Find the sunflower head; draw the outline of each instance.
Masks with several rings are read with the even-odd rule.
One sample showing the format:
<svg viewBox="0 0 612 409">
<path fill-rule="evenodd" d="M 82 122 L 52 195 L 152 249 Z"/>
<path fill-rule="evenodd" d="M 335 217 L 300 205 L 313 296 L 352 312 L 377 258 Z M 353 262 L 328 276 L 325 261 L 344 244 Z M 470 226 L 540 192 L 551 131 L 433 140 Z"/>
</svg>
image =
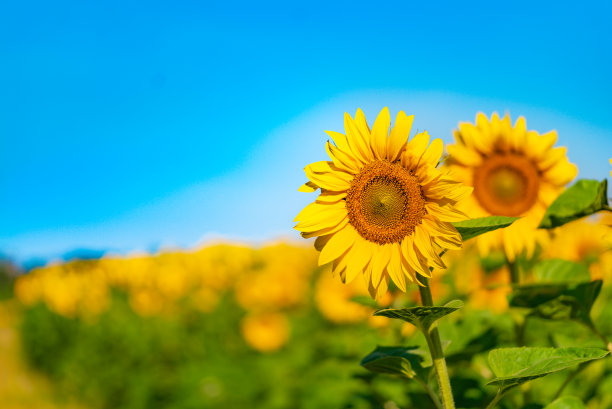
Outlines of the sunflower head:
<svg viewBox="0 0 612 409">
<path fill-rule="evenodd" d="M 446 165 L 452 174 L 464 183 L 474 188 L 474 193 L 460 208 L 474 217 L 481 217 L 493 215 L 518 216 L 522 218 L 508 228 L 485 234 L 477 238 L 479 246 L 484 253 L 495 247 L 503 248 L 508 259 L 512 260 L 524 250 L 531 256 L 537 241 L 544 241 L 546 233 L 536 230 L 546 209 L 577 174 L 577 167 L 568 161 L 565 147 L 553 147 L 557 138 L 556 131 L 551 131 L 543 134 L 527 129 L 525 119 L 520 116 L 513 126 L 508 115 L 501 118 L 494 113 L 490 120 L 480 112 L 476 118 L 476 123 L 461 123 L 455 133 L 455 144 L 446 146 L 449 154 Z"/>
<path fill-rule="evenodd" d="M 345 282 L 350 282 L 358 275 L 363 275 L 371 295 L 378 298 L 385 293 L 390 279 L 404 292 L 409 281 L 419 283 L 418 275 L 430 277 L 430 267 L 446 268 L 439 254 L 445 249 L 456 249 L 462 246 L 461 236 L 450 222 L 467 218 L 457 207 L 458 202 L 468 196 L 472 189 L 464 186 L 436 168 L 443 150 L 441 139 L 431 140 L 427 132 L 419 133 L 409 140 L 413 119 L 400 110 L 392 128 L 388 109 L 384 107 L 370 129 L 362 111 L 358 110 L 354 119 L 346 113 L 344 119 L 345 133 L 327 132 L 332 139 L 325 145 L 330 160 L 312 163 L 304 169 L 309 180 L 299 191 L 310 192 L 320 190 L 317 199 L 298 214 L 296 228 L 305 238 L 316 237 L 315 246 L 320 252 L 319 265 L 333 262 L 333 272 Z"/>
</svg>

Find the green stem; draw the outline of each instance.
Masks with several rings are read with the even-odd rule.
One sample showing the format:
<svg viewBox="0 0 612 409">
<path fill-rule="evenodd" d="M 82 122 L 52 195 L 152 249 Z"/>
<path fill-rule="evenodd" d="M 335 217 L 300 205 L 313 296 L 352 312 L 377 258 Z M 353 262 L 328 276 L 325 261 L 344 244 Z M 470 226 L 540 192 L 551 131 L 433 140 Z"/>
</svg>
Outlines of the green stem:
<svg viewBox="0 0 612 409">
<path fill-rule="evenodd" d="M 566 378 L 555 395 L 553 399 L 553 401 L 560 397 L 563 391 L 568 384 L 591 362 L 581 363 L 570 375 L 569 374 Z"/>
<path fill-rule="evenodd" d="M 496 395 L 486 408 L 486 409 L 490 409 L 494 408 L 499 401 L 505 394 L 507 391 L 507 390 L 503 392 L 501 391 L 503 390 L 499 389 Z"/>
<path fill-rule="evenodd" d="M 510 280 L 513 287 L 519 285 L 521 281 L 520 266 L 516 261 L 507 260 L 508 265 L 510 274 Z M 524 346 L 525 327 L 527 318 L 525 317 L 523 321 L 515 321 L 514 326 L 515 326 L 516 342 L 517 346 Z"/>
<path fill-rule="evenodd" d="M 592 319 L 588 319 L 589 323 L 587 325 L 591 330 L 594 334 L 600 338 L 604 344 L 605 348 L 611 353 L 612 353 L 612 342 L 609 341 L 607 337 L 600 332 L 595 326 L 591 320 Z"/>
<path fill-rule="evenodd" d="M 520 267 L 518 263 L 514 261 L 507 261 L 509 267 L 510 273 L 510 280 L 512 285 L 519 285 L 521 280 L 520 279 Z"/>
<path fill-rule="evenodd" d="M 438 383 L 444 409 L 455 409 L 455 407 L 448 371 L 442 348 L 440 337 L 437 326 L 435 326 L 427 333 L 426 331 L 424 334 L 428 344 L 437 376 Z M 420 294 L 423 306 L 434 306 L 433 301 L 427 278 L 423 278 L 424 287 L 419 287 Z"/>
<path fill-rule="evenodd" d="M 417 377 L 414 377 L 414 381 L 415 380 L 423 387 L 430 397 L 430 398 L 436 407 L 438 409 L 443 409 L 442 404 L 438 397 L 429 385 L 425 382 L 421 380 Z"/>
</svg>

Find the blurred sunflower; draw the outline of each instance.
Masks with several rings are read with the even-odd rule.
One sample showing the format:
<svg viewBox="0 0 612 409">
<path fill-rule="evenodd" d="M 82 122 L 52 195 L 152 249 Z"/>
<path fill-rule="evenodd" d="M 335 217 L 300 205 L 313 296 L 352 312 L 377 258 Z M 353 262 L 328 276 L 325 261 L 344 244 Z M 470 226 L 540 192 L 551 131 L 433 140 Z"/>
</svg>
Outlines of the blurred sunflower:
<svg viewBox="0 0 612 409">
<path fill-rule="evenodd" d="M 447 146 L 449 156 L 446 163 L 453 176 L 464 183 L 474 188 L 474 194 L 459 207 L 473 218 L 494 215 L 522 217 L 507 228 L 498 230 L 479 236 L 476 241 L 482 254 L 488 254 L 491 249 L 498 248 L 503 249 L 508 259 L 512 261 L 525 249 L 528 256 L 532 255 L 537 241 L 546 241 L 547 233 L 537 229 L 546 209 L 577 174 L 577 167 L 568 161 L 565 147 L 553 147 L 557 139 L 556 131 L 551 131 L 541 135 L 535 131 L 527 131 L 525 118 L 520 116 L 513 127 L 508 116 L 501 119 L 495 112 L 489 120 L 482 112 L 476 116 L 476 124 L 461 123 L 455 133 L 456 144 Z"/>
<path fill-rule="evenodd" d="M 371 297 L 379 298 L 386 292 L 390 277 L 401 291 L 406 291 L 407 281 L 418 281 L 416 273 L 429 278 L 429 267 L 446 268 L 438 253 L 445 249 L 461 248 L 462 238 L 450 222 L 466 219 L 465 214 L 456 209 L 456 204 L 470 194 L 471 190 L 436 169 L 443 150 L 442 140 L 434 139 L 431 143 L 427 132 L 418 133 L 408 142 L 413 118 L 400 111 L 390 132 L 390 111 L 385 107 L 380 113 L 370 130 L 362 110 L 358 110 L 354 119 L 347 113 L 344 118 L 345 133 L 327 132 L 335 143 L 327 142 L 326 149 L 331 160 L 312 163 L 304 169 L 309 181 L 298 190 L 305 192 L 313 192 L 320 188 L 320 193 L 315 202 L 305 207 L 295 218 L 298 223 L 295 228 L 306 238 L 318 236 L 314 247 L 320 251 L 319 266 L 333 261 L 333 273 L 339 275 L 344 282 L 350 282 L 363 272 Z"/>
<path fill-rule="evenodd" d="M 288 340 L 290 331 L 289 322 L 285 314 L 277 313 L 264 313 L 262 314 L 249 314 L 243 318 L 240 325 L 242 335 L 246 342 L 253 348 L 262 352 L 271 352 L 280 349 Z"/>
<path fill-rule="evenodd" d="M 610 216 L 606 215 L 600 215 L 597 219 L 581 220 L 577 220 L 557 228 L 553 231 L 553 238 L 545 253 L 548 258 L 559 258 L 576 262 L 585 262 L 589 267 L 592 279 L 600 279 L 609 280 L 612 276 L 612 229 L 608 223 L 610 223 Z"/>
</svg>

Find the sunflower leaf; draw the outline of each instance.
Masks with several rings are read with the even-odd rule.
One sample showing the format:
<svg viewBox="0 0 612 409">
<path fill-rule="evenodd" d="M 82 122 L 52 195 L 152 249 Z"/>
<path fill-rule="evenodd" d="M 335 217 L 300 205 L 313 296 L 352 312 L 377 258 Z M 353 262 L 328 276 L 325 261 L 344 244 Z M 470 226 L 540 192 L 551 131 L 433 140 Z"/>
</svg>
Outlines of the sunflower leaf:
<svg viewBox="0 0 612 409">
<path fill-rule="evenodd" d="M 591 323 L 590 314 L 591 309 L 601 289 L 602 283 L 601 279 L 586 283 L 559 283 L 551 284 L 547 283 L 526 285 L 516 287 L 513 291 L 510 297 L 510 306 L 518 307 L 531 308 L 531 315 L 546 319 L 556 320 L 561 319 L 574 319 L 582 322 L 588 325 Z"/>
<path fill-rule="evenodd" d="M 568 282 L 588 282 L 590 279 L 590 275 L 588 267 L 585 264 L 573 262 L 561 259 L 548 259 L 538 263 L 533 267 L 533 271 L 536 281 L 543 283 Z"/>
<path fill-rule="evenodd" d="M 578 398 L 574 396 L 564 396 L 555 400 L 548 405 L 543 408 L 546 409 L 586 409 L 586 407 L 582 401 Z"/>
<path fill-rule="evenodd" d="M 430 327 L 439 319 L 463 307 L 463 302 L 459 300 L 452 300 L 443 306 L 421 307 L 414 307 L 398 309 L 382 309 L 378 310 L 373 314 L 376 316 L 384 316 L 390 318 L 400 319 L 416 326 L 420 329 L 425 332 L 429 331 Z"/>
<path fill-rule="evenodd" d="M 462 236 L 463 241 L 467 240 L 488 232 L 509 226 L 519 218 L 517 217 L 495 216 L 487 216 L 489 217 L 478 218 L 452 223 L 453 225 Z"/>
<path fill-rule="evenodd" d="M 372 372 L 389 374 L 402 376 L 411 379 L 415 377 L 426 380 L 428 371 L 427 369 L 422 367 L 423 357 L 410 351 L 417 349 L 417 347 L 383 346 L 377 346 L 377 348 L 361 360 L 361 366 Z"/>
<path fill-rule="evenodd" d="M 593 180 L 582 179 L 563 192 L 548 208 L 538 228 L 551 229 L 583 217 L 591 215 L 602 210 L 611 210 L 609 206 L 607 195 L 607 180 L 605 179 L 600 182 Z"/>
<path fill-rule="evenodd" d="M 542 377 L 571 367 L 581 363 L 605 357 L 609 352 L 596 348 L 556 348 L 534 347 L 522 347 L 518 348 L 503 348 L 491 350 L 488 357 L 489 365 L 496 377 L 487 383 L 497 385 L 504 391 L 528 381 Z"/>
</svg>

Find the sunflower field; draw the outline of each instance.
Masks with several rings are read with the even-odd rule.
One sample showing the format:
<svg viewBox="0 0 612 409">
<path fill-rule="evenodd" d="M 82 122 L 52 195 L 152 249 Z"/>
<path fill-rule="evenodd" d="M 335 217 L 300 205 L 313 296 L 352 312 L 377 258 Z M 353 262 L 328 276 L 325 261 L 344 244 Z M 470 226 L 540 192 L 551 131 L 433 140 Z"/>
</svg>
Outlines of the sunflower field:
<svg viewBox="0 0 612 409">
<path fill-rule="evenodd" d="M 31 399 L 42 385 L 0 387 L 0 408 L 77 407 L 100 409 L 190 408 L 434 408 L 612 408 L 612 225 L 606 180 L 576 180 L 577 167 L 568 161 L 565 148 L 555 146 L 557 134 L 528 131 L 525 120 L 478 114 L 475 123 L 462 123 L 455 132 L 455 144 L 444 146 L 425 132 L 411 134 L 412 117 L 400 111 L 392 127 L 389 111 L 384 108 L 370 129 L 362 112 L 345 116 L 345 133 L 331 132 L 326 148 L 330 159 L 306 166 L 307 182 L 299 190 L 318 195 L 296 218 L 296 228 L 308 242 L 285 241 L 256 246 L 230 242 L 212 243 L 194 250 L 162 251 L 154 254 L 106 255 L 102 258 L 51 263 L 23 273 L 3 264 L 0 285 L 3 345 L 26 363 L 21 369 L 41 378 L 45 384 L 46 404 Z M 15 379 L 15 373 L 3 370 L 0 379 Z"/>
</svg>

